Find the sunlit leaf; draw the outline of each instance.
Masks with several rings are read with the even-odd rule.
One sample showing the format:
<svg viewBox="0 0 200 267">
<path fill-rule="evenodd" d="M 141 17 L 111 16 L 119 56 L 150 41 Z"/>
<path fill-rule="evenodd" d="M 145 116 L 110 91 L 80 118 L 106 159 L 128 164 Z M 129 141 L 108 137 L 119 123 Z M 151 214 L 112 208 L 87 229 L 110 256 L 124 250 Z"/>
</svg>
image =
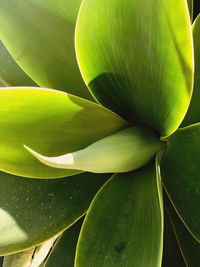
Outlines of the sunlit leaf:
<svg viewBox="0 0 200 267">
<path fill-rule="evenodd" d="M 150 126 L 160 132 L 162 136 L 167 136 L 174 132 L 181 122 L 186 111 L 191 97 L 193 80 L 193 57 L 191 31 L 189 15 L 185 0 L 173 1 L 175 0 L 137 0 L 133 1 L 115 0 L 101 0 L 84 0 L 80 11 L 76 31 L 76 44 L 78 60 L 83 77 L 98 101 L 128 120 L 135 122 L 136 121 Z"/>
<path fill-rule="evenodd" d="M 1 0 L 0 5 L 0 37 L 13 57 L 28 75 L 41 87 L 53 88 L 63 90 L 70 93 L 90 99 L 92 98 L 81 77 L 76 60 L 74 44 L 74 34 L 75 24 L 81 0 L 47 0 L 43 1 L 39 0 Z"/>
<path fill-rule="evenodd" d="M 189 108 L 187 112 L 186 116 L 183 121 L 182 126 L 186 126 L 192 124 L 192 123 L 196 123 L 200 121 L 200 108 L 199 104 L 200 100 L 200 15 L 199 15 L 193 24 L 193 28 L 192 26 L 193 32 L 194 53 L 195 65 L 194 84 L 193 94 Z"/>
<path fill-rule="evenodd" d="M 92 102 L 61 92 L 53 90 L 34 88 L 15 88 L 3 89 L 0 90 L 0 123 L 1 127 L 0 134 L 0 169 L 13 174 L 29 177 L 44 178 L 63 177 L 79 173 L 82 171 L 67 170 L 57 169 L 45 166 L 33 157 L 23 146 L 25 144 L 42 154 L 49 156 L 56 156 L 82 149 L 95 141 L 113 133 L 119 130 L 128 124 L 118 116 L 110 111 Z"/>
<path fill-rule="evenodd" d="M 23 71 L 17 64 L 11 56 L 1 41 L 0 42 L 0 81 L 1 81 L 7 86 L 37 86 L 29 77 L 28 75 L 23 72 Z"/>
<path fill-rule="evenodd" d="M 151 161 L 157 152 L 163 147 L 164 143 L 160 141 L 157 134 L 146 127 L 134 126 L 124 129 L 95 142 L 84 149 L 63 155 L 56 157 L 47 157 L 40 154 L 25 145 L 24 146 L 32 155 L 44 164 L 55 168 L 68 169 L 73 169 L 87 171 L 95 173 L 119 173 L 132 171 L 142 167 Z"/>
</svg>

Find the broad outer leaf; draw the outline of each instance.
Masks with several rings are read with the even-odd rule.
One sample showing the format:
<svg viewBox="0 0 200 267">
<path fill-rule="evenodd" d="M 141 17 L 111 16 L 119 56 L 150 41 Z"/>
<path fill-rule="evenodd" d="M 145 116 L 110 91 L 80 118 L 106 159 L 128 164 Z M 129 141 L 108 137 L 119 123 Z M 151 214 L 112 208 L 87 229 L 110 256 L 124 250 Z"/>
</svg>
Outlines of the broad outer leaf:
<svg viewBox="0 0 200 267">
<path fill-rule="evenodd" d="M 76 261 L 75 267 L 95 266 L 96 267 L 108 266 L 110 267 L 115 266 L 137 267 L 141 266 L 146 267 L 157 267 L 161 265 L 162 255 L 162 228 L 163 230 L 162 207 L 160 201 L 160 186 L 157 187 L 156 174 L 154 166 L 149 166 L 144 169 L 124 174 L 117 174 L 110 180 L 105 185 L 96 195 L 90 207 L 81 231 L 77 248 Z"/>
<path fill-rule="evenodd" d="M 57 156 L 81 149 L 98 140 L 119 130 L 128 124 L 117 115 L 106 109 L 101 106 L 80 98 L 61 92 L 53 90 L 34 88 L 15 88 L 3 89 L 0 90 L 0 123 L 1 127 L 0 136 L 1 143 L 0 150 L 0 169 L 13 174 L 27 177 L 44 178 L 63 177 L 79 173 L 82 171 L 64 170 L 48 167 L 41 163 L 30 154 L 23 146 L 24 144 L 32 148 L 42 154 L 48 156 Z"/>
<path fill-rule="evenodd" d="M 74 34 L 75 24 L 81 0 L 47 0 L 43 1 L 39 0 L 1 0 L 0 5 L 0 37 L 11 54 L 26 73 L 41 87 L 60 89 L 91 100 L 91 96 L 81 77 L 76 60 L 74 44 Z"/>
<path fill-rule="evenodd" d="M 52 248 L 55 242 L 56 238 L 53 238 L 36 247 L 34 247 L 24 251 L 9 255 L 4 257 L 3 263 L 3 267 L 38 267 L 44 261 L 47 256 L 49 252 Z"/>
<path fill-rule="evenodd" d="M 132 1 L 116 0 L 101 0 L 84 0 L 80 11 L 76 31 L 76 44 L 78 60 L 82 74 L 91 91 L 99 102 L 120 115 L 130 121 L 137 121 L 152 127 L 161 133 L 162 137 L 167 136 L 174 132 L 181 122 L 188 106 L 191 97 L 193 80 L 193 56 L 190 20 L 187 6 L 185 0 L 173 1 L 175 0 L 136 0 Z"/>
<path fill-rule="evenodd" d="M 199 266 L 200 260 L 200 243 L 195 239 L 194 238 L 184 225 L 176 213 L 173 207 L 170 203 L 169 200 L 165 199 L 165 203 L 167 204 L 167 209 L 173 226 L 176 233 L 177 239 L 178 241 L 183 254 L 188 267 L 195 267 Z"/>
<path fill-rule="evenodd" d="M 200 14 L 196 19 L 192 26 L 193 32 L 194 53 L 195 65 L 194 84 L 193 94 L 189 108 L 187 112 L 186 116 L 183 121 L 182 126 L 186 126 L 192 124 L 192 123 L 196 123 L 200 121 L 200 108 L 199 104 L 200 100 Z"/>
<path fill-rule="evenodd" d="M 164 219 L 164 241 L 163 252 L 162 267 L 186 267 L 186 265 L 185 263 L 178 244 L 175 234 L 168 215 L 166 211 L 165 210 Z"/>
<path fill-rule="evenodd" d="M 80 230 L 82 225 L 83 219 L 81 219 L 65 231 L 62 235 L 58 240 L 55 246 L 46 261 L 46 262 L 44 266 L 47 267 L 53 267 L 57 266 L 62 267 L 74 267 L 74 263 L 76 248 Z"/>
<path fill-rule="evenodd" d="M 189 229 L 192 234 L 200 241 L 200 214 L 199 210 L 200 204 L 200 158 L 200 124 L 195 124 L 185 128 L 180 129 L 173 135 L 169 138 L 165 152 L 164 152 L 161 164 L 161 174 L 165 188 L 175 208 L 183 221 Z"/>
<path fill-rule="evenodd" d="M 27 249 L 37 245 L 51 238 L 64 230 L 72 224 L 86 212 L 95 194 L 104 183 L 109 176 L 86 173 L 67 178 L 50 180 L 28 179 L 3 173 L 0 173 L 0 215 L 1 219 L 0 224 L 0 255 L 8 254 Z"/>
<path fill-rule="evenodd" d="M 25 74 L 23 70 L 22 70 L 11 56 L 1 41 L 0 42 L 0 81 L 1 81 L 7 86 L 37 86 L 31 79 L 27 74 Z"/>
</svg>

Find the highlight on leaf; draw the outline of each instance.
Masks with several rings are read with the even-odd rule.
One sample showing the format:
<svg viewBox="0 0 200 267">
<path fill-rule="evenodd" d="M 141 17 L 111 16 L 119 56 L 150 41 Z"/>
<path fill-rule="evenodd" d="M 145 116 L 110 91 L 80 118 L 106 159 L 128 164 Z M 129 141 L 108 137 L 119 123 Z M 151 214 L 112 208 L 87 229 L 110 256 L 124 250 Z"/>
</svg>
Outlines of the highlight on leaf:
<svg viewBox="0 0 200 267">
<path fill-rule="evenodd" d="M 142 167 L 150 161 L 153 157 L 164 145 L 159 139 L 155 132 L 145 127 L 134 126 L 122 130 L 109 136 L 97 141 L 83 149 L 57 157 L 47 157 L 42 155 L 25 145 L 24 146 L 31 154 L 44 164 L 51 167 L 65 169 L 72 169 L 99 173 L 128 172 Z"/>
</svg>

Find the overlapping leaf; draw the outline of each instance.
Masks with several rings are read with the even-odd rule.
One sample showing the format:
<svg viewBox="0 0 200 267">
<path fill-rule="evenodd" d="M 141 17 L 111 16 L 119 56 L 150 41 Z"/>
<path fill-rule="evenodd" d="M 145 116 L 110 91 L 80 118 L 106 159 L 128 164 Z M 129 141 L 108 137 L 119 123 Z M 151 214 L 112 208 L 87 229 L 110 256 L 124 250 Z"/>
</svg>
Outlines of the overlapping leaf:
<svg viewBox="0 0 200 267">
<path fill-rule="evenodd" d="M 166 211 L 165 210 L 164 219 L 164 241 L 163 252 L 162 267 L 176 266 L 177 267 L 186 267 L 186 265 L 185 263 L 178 244 L 175 234 L 168 215 Z"/>
<path fill-rule="evenodd" d="M 166 197 L 165 201 L 169 215 L 177 237 L 179 244 L 186 262 L 188 267 L 196 267 L 198 262 L 199 264 L 200 262 L 200 243 L 195 239 L 194 238 L 181 221 L 170 202 Z"/>
<path fill-rule="evenodd" d="M 13 174 L 29 177 L 45 178 L 64 177 L 82 172 L 78 170 L 65 170 L 53 168 L 44 165 L 32 156 L 23 146 L 24 144 L 47 156 L 57 156 L 78 150 L 87 146 L 95 141 L 113 133 L 119 130 L 128 124 L 118 116 L 110 111 L 94 103 L 62 92 L 51 90 L 35 88 L 0 89 L 0 123 L 1 127 L 0 136 L 0 169 Z"/>
<path fill-rule="evenodd" d="M 75 24 L 81 0 L 56 0 L 58 1 L 50 0 L 43 1 L 37 0 L 1 0 L 0 5 L 0 37 L 13 57 L 27 74 L 41 87 L 53 88 L 63 90 L 76 95 L 91 99 L 91 96 L 84 83 L 81 77 L 76 60 L 74 45 L 74 34 Z"/>
<path fill-rule="evenodd" d="M 45 267 L 53 267 L 57 266 L 62 267 L 74 267 L 74 262 L 76 247 L 80 230 L 82 225 L 83 219 L 80 219 L 79 221 L 75 223 L 75 224 L 65 231 L 59 239 L 52 251 L 47 259 L 45 263 Z"/>
<path fill-rule="evenodd" d="M 194 23 L 192 28 L 193 30 L 193 34 L 194 52 L 195 66 L 194 81 L 194 85 L 193 94 L 189 108 L 182 124 L 182 126 L 186 126 L 192 124 L 192 123 L 196 123 L 200 121 L 200 108 L 199 104 L 200 100 L 200 14 L 196 19 Z"/>
<path fill-rule="evenodd" d="M 175 208 L 183 221 L 189 229 L 192 234 L 200 241 L 200 214 L 199 210 L 200 202 L 200 175 L 199 177 L 200 169 L 200 124 L 194 124 L 194 125 L 180 129 L 173 135 L 169 139 L 166 150 L 164 153 L 161 164 L 161 173 L 164 185 L 169 196 Z"/>
<path fill-rule="evenodd" d="M 1 81 L 7 86 L 38 86 L 29 78 L 30 77 L 23 72 L 23 71 L 17 64 L 11 56 L 1 41 L 0 42 L 0 81 Z"/>
<path fill-rule="evenodd" d="M 190 15 L 191 21 L 192 23 L 193 19 L 193 0 L 187 0 L 188 7 Z"/>
<path fill-rule="evenodd" d="M 190 101 L 192 91 L 193 77 L 193 57 L 190 21 L 187 5 L 185 0 L 176 1 L 172 0 L 138 0 L 134 1 L 114 0 L 103 0 L 100 2 L 97 0 L 84 0 L 80 11 L 76 31 L 76 46 L 79 63 L 84 79 L 99 102 L 106 106 L 130 121 L 138 121 L 152 127 L 160 132 L 162 136 L 167 136 L 176 130 L 182 120 Z"/>
<path fill-rule="evenodd" d="M 30 179 L 9 175 L 10 174 L 0 173 L 0 215 L 1 219 L 0 228 L 0 255 L 4 255 L 10 253 L 14 253 L 21 250 L 24 250 L 37 245 L 56 235 L 68 227 L 86 212 L 93 197 L 109 176 L 107 175 L 99 175 L 86 173 L 68 178 L 48 180 Z"/>
<path fill-rule="evenodd" d="M 134 261 L 134 266 L 153 267 L 160 266 L 162 258 L 162 208 L 160 200 L 160 186 L 157 185 L 156 178 L 155 167 L 150 166 L 143 169 L 129 173 L 115 175 L 98 193 L 94 199 L 90 207 L 82 228 L 78 243 L 75 267 L 96 266 L 94 267 L 103 266 L 133 266 Z"/>
</svg>

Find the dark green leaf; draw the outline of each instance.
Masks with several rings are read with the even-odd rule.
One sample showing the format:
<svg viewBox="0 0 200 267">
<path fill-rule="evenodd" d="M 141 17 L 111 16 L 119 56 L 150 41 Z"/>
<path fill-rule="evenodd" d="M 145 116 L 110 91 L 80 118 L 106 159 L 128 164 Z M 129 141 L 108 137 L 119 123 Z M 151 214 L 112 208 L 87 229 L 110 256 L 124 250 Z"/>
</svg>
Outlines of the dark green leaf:
<svg viewBox="0 0 200 267">
<path fill-rule="evenodd" d="M 83 219 L 81 219 L 65 231 L 59 239 L 54 248 L 50 254 L 46 262 L 45 267 L 53 267 L 57 266 L 62 267 L 74 267 L 74 261 L 77 243 L 80 230 L 82 225 Z"/>
<path fill-rule="evenodd" d="M 172 205 L 171 205 L 169 200 L 165 199 L 165 203 L 166 203 L 170 218 L 172 222 L 172 224 L 176 233 L 177 238 L 186 262 L 188 267 L 195 267 L 199 266 L 200 262 L 200 244 L 196 239 L 195 240 L 191 234 L 184 225 L 178 216 Z"/>
<path fill-rule="evenodd" d="M 95 104 L 84 99 L 53 90 L 34 88 L 8 88 L 0 90 L 0 123 L 1 127 L 0 136 L 1 143 L 0 150 L 0 169 L 7 172 L 17 175 L 29 177 L 42 178 L 63 177 L 79 173 L 82 171 L 58 169 L 45 166 L 32 156 L 23 146 L 24 144 L 47 156 L 58 156 L 81 149 L 98 140 L 119 130 L 128 124 L 115 114 L 99 105 Z"/>
<path fill-rule="evenodd" d="M 11 54 L 26 73 L 41 87 L 60 89 L 70 93 L 90 99 L 93 99 L 90 94 L 85 85 L 80 74 L 76 60 L 74 44 L 74 32 L 75 24 L 81 0 L 47 0 L 43 1 L 39 0 L 1 0 L 0 5 L 0 37 Z"/>
<path fill-rule="evenodd" d="M 18 251 L 24 250 L 37 245 L 51 238 L 64 230 L 72 224 L 86 212 L 95 194 L 104 183 L 108 177 L 108 175 L 99 175 L 86 173 L 67 178 L 50 180 L 28 179 L 3 173 L 0 173 L 0 216 L 1 220 L 0 227 L 0 255 L 4 255 L 10 253 L 14 253 Z"/>
<path fill-rule="evenodd" d="M 76 30 L 76 46 L 79 63 L 84 79 L 99 102 L 119 114 L 126 119 L 134 122 L 138 121 L 152 127 L 161 133 L 162 137 L 167 136 L 174 132 L 181 122 L 186 112 L 191 97 L 193 80 L 193 55 L 190 20 L 185 0 L 173 1 L 175 0 L 137 0 L 133 1 L 115 0 L 101 0 L 85 0 L 82 5 Z"/>
<path fill-rule="evenodd" d="M 175 234 L 173 229 L 168 215 L 166 211 L 165 210 L 164 219 L 164 241 L 163 252 L 162 267 L 186 267 L 186 265 L 185 263 L 178 244 Z"/>
<path fill-rule="evenodd" d="M 191 21 L 192 23 L 193 19 L 193 0 L 187 0 L 188 7 L 190 15 Z"/>
<path fill-rule="evenodd" d="M 17 64 L 11 56 L 1 41 L 0 42 L 0 81 L 1 81 L 7 86 L 37 86 L 23 71 Z"/>
<path fill-rule="evenodd" d="M 155 167 L 149 166 L 144 169 L 124 174 L 117 174 L 101 189 L 95 197 L 90 207 L 82 228 L 78 243 L 75 267 L 96 266 L 94 267 L 110 266 L 108 267 L 116 266 L 120 267 L 123 266 L 130 267 L 134 266 L 153 267 L 157 267 L 161 265 L 162 255 L 163 228 L 162 207 L 160 200 L 160 186 L 157 185 Z"/>
<path fill-rule="evenodd" d="M 200 204 L 200 139 L 200 124 L 196 124 L 194 125 L 180 129 L 173 135 L 169 139 L 167 146 L 162 159 L 161 166 L 161 173 L 164 185 L 169 196 L 175 208 L 183 221 L 195 237 L 200 241 L 200 214 L 199 210 Z"/>
</svg>

